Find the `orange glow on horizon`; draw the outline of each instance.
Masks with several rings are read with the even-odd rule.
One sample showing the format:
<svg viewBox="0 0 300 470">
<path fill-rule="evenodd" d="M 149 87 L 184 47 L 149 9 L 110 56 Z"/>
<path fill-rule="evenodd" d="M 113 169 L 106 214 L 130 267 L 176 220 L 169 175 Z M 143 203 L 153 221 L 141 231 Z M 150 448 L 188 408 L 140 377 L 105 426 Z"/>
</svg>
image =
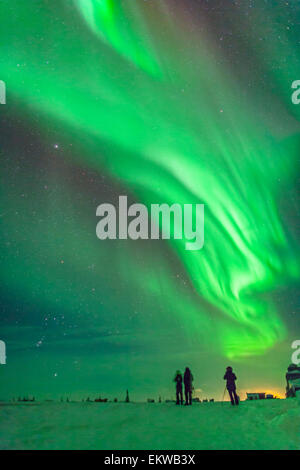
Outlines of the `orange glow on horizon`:
<svg viewBox="0 0 300 470">
<path fill-rule="evenodd" d="M 285 390 L 284 392 L 282 388 L 275 389 L 271 389 L 267 387 L 264 387 L 260 386 L 256 388 L 252 387 L 248 389 L 241 389 L 239 394 L 241 399 L 247 399 L 247 393 L 265 393 L 266 395 L 270 394 L 276 397 L 281 399 L 285 399 Z"/>
</svg>

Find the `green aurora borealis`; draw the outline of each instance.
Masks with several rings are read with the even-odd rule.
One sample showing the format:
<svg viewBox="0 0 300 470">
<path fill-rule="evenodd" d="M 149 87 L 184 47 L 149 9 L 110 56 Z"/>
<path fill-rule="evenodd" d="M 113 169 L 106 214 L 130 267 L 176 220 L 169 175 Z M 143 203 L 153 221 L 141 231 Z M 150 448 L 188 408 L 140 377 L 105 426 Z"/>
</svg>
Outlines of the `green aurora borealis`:
<svg viewBox="0 0 300 470">
<path fill-rule="evenodd" d="M 0 3 L 1 29 L 0 77 L 7 85 L 7 104 L 1 107 L 1 228 L 2 256 L 1 283 L 2 306 L 0 337 L 7 343 L 7 365 L 0 368 L 3 396 L 32 394 L 53 396 L 101 393 L 111 396 L 129 387 L 137 397 L 171 393 L 173 370 L 190 365 L 196 378 L 196 388 L 213 395 L 223 388 L 222 373 L 229 360 L 237 368 L 242 390 L 255 386 L 282 389 L 285 368 L 290 361 L 290 343 L 300 337 L 300 325 L 296 318 L 299 271 L 299 204 L 296 187 L 299 159 L 300 107 L 291 103 L 291 83 L 300 77 L 300 8 L 295 2 L 259 1 L 93 0 L 13 1 L 5 0 Z M 205 203 L 205 246 L 198 252 L 185 251 L 185 240 L 137 241 L 100 241 L 95 237 L 96 207 L 103 202 L 116 202 L 119 194 L 127 194 L 133 203 Z"/>
</svg>

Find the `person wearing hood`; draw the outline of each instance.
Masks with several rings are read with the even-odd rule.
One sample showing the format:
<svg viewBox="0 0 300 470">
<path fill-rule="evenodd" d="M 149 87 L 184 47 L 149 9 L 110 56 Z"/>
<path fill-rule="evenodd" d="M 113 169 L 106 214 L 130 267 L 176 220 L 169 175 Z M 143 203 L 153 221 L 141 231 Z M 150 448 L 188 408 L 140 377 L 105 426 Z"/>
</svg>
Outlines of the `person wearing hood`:
<svg viewBox="0 0 300 470">
<path fill-rule="evenodd" d="M 237 379 L 236 375 L 233 372 L 232 367 L 228 366 L 230 367 L 227 367 L 226 372 L 224 376 L 224 380 L 226 380 L 226 387 L 229 393 L 230 398 L 232 406 L 233 405 L 239 405 L 239 399 L 236 393 L 236 386 L 235 382 Z"/>
</svg>

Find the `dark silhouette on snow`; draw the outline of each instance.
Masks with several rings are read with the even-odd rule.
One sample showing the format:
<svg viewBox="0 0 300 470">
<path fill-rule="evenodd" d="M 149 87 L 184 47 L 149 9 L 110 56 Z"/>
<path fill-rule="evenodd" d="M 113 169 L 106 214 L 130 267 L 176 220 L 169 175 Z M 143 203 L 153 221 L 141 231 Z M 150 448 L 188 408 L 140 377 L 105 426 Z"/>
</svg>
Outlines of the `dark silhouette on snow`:
<svg viewBox="0 0 300 470">
<path fill-rule="evenodd" d="M 183 404 L 183 392 L 182 379 L 182 375 L 180 371 L 177 371 L 175 376 L 174 381 L 176 384 L 176 405 Z"/>
<path fill-rule="evenodd" d="M 185 395 L 185 405 L 192 405 L 192 390 L 193 386 L 192 385 L 193 380 L 193 376 L 189 368 L 187 367 L 186 367 L 184 375 L 184 379 Z"/>
<path fill-rule="evenodd" d="M 102 403 L 108 402 L 108 399 L 107 398 L 103 398 L 103 400 L 100 396 L 99 398 L 97 398 L 93 401 L 96 402 L 102 402 L 100 403 L 104 402 Z"/>
<path fill-rule="evenodd" d="M 234 374 L 232 369 L 231 367 L 227 367 L 226 372 L 223 379 L 227 381 L 226 386 L 227 390 L 228 390 L 232 405 L 238 405 L 239 401 L 238 397 L 236 393 L 236 386 L 235 382 L 237 379 L 236 375 Z"/>
</svg>

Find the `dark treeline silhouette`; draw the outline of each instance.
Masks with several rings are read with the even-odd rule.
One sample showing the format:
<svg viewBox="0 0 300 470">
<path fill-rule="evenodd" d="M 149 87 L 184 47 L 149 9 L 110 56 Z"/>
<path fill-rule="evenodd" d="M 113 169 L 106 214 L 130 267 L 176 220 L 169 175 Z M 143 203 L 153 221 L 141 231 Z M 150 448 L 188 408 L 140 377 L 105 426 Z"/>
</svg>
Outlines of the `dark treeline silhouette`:
<svg viewBox="0 0 300 470">
<path fill-rule="evenodd" d="M 20 397 L 19 396 L 17 401 L 20 402 L 33 402 L 35 401 L 35 397 L 30 398 L 26 397 L 22 398 Z M 14 399 L 13 400 L 14 402 Z"/>
<path fill-rule="evenodd" d="M 173 399 L 169 399 L 163 400 L 167 403 L 176 403 L 176 405 L 182 405 L 185 397 L 185 406 L 192 405 L 192 402 L 202 403 L 198 397 L 192 399 L 192 394 L 194 389 L 193 384 L 194 379 L 190 369 L 187 366 L 183 375 L 178 369 L 173 380 L 176 385 L 176 401 Z M 285 376 L 286 380 L 286 398 L 294 397 L 298 397 L 300 403 L 300 365 L 290 364 L 287 372 Z M 222 400 L 223 402 L 226 390 L 228 391 L 231 403 L 234 407 L 238 405 L 240 400 L 236 390 L 236 383 L 237 377 L 229 365 L 226 369 L 223 379 L 226 380 L 226 384 Z M 269 399 L 278 397 L 268 394 L 260 392 L 247 393 L 248 400 L 260 399 L 265 398 Z M 92 400 L 89 396 L 86 398 L 81 398 L 81 402 L 100 403 L 112 402 L 117 403 L 118 399 L 109 400 L 108 398 L 103 398 L 99 397 Z M 37 402 L 36 397 L 19 397 L 13 397 L 11 402 Z M 68 397 L 65 398 L 61 397 L 59 402 L 71 403 L 69 402 L 75 403 Z M 120 403 L 128 403 L 130 402 L 128 389 L 124 401 L 121 400 Z M 208 399 L 206 398 L 202 400 L 203 403 L 214 402 L 214 399 Z M 147 403 L 155 403 L 154 398 L 148 398 Z M 159 394 L 158 403 L 162 403 L 162 398 Z M 45 399 L 46 402 L 52 402 L 55 400 Z M 184 388 L 184 398 L 183 397 L 183 386 Z"/>
</svg>

